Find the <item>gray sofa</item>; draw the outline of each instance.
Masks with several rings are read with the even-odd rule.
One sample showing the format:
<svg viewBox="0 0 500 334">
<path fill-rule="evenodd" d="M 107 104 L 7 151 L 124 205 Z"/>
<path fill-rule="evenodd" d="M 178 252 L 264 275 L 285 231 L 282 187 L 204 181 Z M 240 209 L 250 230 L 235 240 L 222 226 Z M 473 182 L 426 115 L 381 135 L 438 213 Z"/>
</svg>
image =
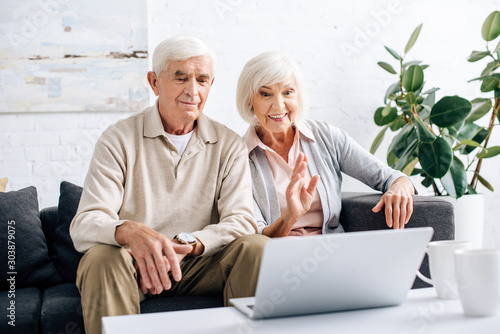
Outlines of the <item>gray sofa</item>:
<svg viewBox="0 0 500 334">
<path fill-rule="evenodd" d="M 9 193 L 0 193 L 0 222 L 6 225 L 15 220 L 15 267 L 12 271 L 7 267 L 9 254 L 4 253 L 8 246 L 9 229 L 5 225 L 0 233 L 0 246 L 5 257 L 1 261 L 0 275 L 15 271 L 15 286 L 9 285 L 7 280 L 10 276 L 1 277 L 0 308 L 8 314 L 0 324 L 0 333 L 84 333 L 83 321 L 79 293 L 75 285 L 76 270 L 82 254 L 75 251 L 69 235 L 69 224 L 76 211 L 82 188 L 67 182 L 61 182 L 59 205 L 38 211 L 36 188 L 32 187 Z M 454 220 L 453 205 L 434 197 L 414 196 L 414 213 L 407 227 L 432 226 L 435 231 L 433 240 L 454 239 Z M 344 193 L 342 203 L 343 207 L 340 220 L 347 232 L 382 229 L 386 229 L 384 213 L 373 214 L 371 210 L 380 198 L 380 194 L 354 193 Z M 222 306 L 222 296 L 190 296 L 186 297 L 152 298 L 141 303 L 141 313 L 214 307 Z M 12 310 L 8 310 L 14 300 L 15 306 L 13 313 L 16 327 L 9 325 L 9 313 L 12 320 Z M 420 271 L 425 275 L 429 275 L 427 262 L 425 258 Z M 425 283 L 416 279 L 414 288 L 426 287 Z"/>
</svg>

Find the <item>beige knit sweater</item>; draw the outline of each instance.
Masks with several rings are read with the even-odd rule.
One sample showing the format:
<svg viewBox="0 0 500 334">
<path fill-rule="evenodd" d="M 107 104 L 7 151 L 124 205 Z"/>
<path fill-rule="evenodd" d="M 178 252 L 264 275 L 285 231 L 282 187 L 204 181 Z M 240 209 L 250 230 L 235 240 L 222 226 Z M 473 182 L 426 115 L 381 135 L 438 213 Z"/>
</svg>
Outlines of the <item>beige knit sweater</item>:
<svg viewBox="0 0 500 334">
<path fill-rule="evenodd" d="M 203 115 L 199 118 L 192 137 L 182 157 L 165 136 L 158 109 L 156 104 L 143 111 L 119 122 L 106 130 L 97 142 L 84 184 L 84 188 L 77 213 L 71 224 L 70 233 L 77 251 L 84 252 L 96 244 L 118 245 L 114 237 L 116 227 L 127 220 L 141 222 L 171 239 L 180 232 L 193 232 L 206 248 L 203 255 L 210 256 L 240 235 L 257 233 L 253 210 L 251 181 L 248 164 L 248 152 L 242 140 L 236 133 Z"/>
</svg>

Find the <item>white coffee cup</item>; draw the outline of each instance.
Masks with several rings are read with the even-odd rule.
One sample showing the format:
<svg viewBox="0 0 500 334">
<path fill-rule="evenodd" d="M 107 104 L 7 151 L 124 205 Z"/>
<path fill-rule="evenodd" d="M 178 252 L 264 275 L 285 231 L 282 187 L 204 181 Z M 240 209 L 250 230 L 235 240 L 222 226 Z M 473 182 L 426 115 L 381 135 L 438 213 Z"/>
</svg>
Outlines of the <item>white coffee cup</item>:
<svg viewBox="0 0 500 334">
<path fill-rule="evenodd" d="M 427 251 L 430 273 L 432 280 L 424 276 L 419 272 L 417 270 L 417 276 L 423 281 L 434 286 L 437 293 L 438 298 L 443 299 L 458 299 L 457 283 L 456 280 L 454 261 L 454 251 L 461 249 L 467 249 L 471 247 L 471 243 L 467 241 L 444 240 L 442 241 L 429 242 Z"/>
<path fill-rule="evenodd" d="M 455 265 L 459 296 L 464 312 L 466 316 L 489 316 L 496 315 L 500 310 L 500 250 L 490 249 L 464 249 L 455 251 Z"/>
</svg>

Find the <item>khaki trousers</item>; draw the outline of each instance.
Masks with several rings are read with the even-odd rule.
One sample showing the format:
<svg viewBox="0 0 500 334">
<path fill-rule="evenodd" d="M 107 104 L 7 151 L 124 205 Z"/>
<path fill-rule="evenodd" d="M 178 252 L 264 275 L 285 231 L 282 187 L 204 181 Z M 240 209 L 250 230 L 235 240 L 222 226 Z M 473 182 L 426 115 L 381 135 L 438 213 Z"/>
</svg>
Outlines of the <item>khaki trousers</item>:
<svg viewBox="0 0 500 334">
<path fill-rule="evenodd" d="M 91 334 L 102 333 L 101 317 L 106 316 L 133 314 L 140 314 L 140 302 L 151 296 L 145 296 L 138 287 L 137 276 L 133 259 L 124 248 L 107 245 L 98 245 L 91 248 L 81 259 L 77 273 L 76 283 L 81 295 L 82 308 L 86 333 Z M 180 282 L 172 281 L 173 285 L 171 289 L 162 293 L 161 297 L 193 295 L 224 295 L 224 305 L 228 306 L 230 298 L 254 296 L 264 244 L 270 239 L 262 235 L 247 235 L 238 238 L 229 244 L 222 250 L 212 257 L 194 257 L 186 258 L 181 264 L 183 276 Z"/>
</svg>

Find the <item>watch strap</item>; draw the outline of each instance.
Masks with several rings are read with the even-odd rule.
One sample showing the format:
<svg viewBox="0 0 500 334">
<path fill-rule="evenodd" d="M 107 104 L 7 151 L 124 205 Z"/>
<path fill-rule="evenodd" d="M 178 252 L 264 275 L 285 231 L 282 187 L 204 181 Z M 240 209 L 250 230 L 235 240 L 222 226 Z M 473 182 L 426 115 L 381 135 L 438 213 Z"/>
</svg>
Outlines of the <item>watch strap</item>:
<svg viewBox="0 0 500 334">
<path fill-rule="evenodd" d="M 188 254 L 187 252 L 186 256 L 193 256 L 195 252 L 197 244 L 197 241 L 194 242 L 189 245 L 192 245 L 192 249 Z"/>
</svg>

